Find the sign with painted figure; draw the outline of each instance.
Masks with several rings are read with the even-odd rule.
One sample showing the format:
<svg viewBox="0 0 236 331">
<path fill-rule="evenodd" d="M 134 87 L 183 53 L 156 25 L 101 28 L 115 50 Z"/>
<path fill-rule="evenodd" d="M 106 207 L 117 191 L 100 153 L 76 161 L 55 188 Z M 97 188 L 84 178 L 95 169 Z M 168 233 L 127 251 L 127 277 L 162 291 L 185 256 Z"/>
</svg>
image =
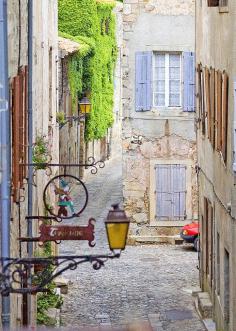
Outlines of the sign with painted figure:
<svg viewBox="0 0 236 331">
<path fill-rule="evenodd" d="M 51 215 L 63 219 L 67 219 L 79 216 L 87 206 L 88 198 L 88 194 L 87 189 L 84 183 L 78 178 L 74 176 L 70 175 L 60 175 L 51 179 L 46 186 L 44 190 L 43 199 L 45 207 Z M 48 198 L 54 196 L 54 198 Z"/>
<path fill-rule="evenodd" d="M 87 240 L 88 242 L 91 247 L 95 246 L 94 238 L 94 231 L 95 219 L 91 218 L 89 221 L 88 226 L 82 226 L 60 225 L 48 225 L 42 224 L 39 228 L 40 232 L 40 236 L 38 237 L 38 241 L 41 242 L 53 241 L 72 240 Z"/>
</svg>

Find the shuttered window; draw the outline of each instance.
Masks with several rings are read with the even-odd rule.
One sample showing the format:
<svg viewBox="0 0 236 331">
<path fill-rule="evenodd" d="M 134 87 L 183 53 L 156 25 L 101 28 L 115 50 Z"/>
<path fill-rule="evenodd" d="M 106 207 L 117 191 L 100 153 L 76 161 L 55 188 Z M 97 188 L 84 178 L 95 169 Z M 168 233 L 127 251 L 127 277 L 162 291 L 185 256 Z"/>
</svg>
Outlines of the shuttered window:
<svg viewBox="0 0 236 331">
<path fill-rule="evenodd" d="M 226 163 L 227 159 L 227 141 L 228 119 L 228 74 L 224 71 L 223 73 L 212 68 L 209 70 L 207 67 L 201 68 L 201 65 L 198 65 L 198 91 L 200 110 L 200 114 L 202 126 L 202 134 L 205 135 L 205 126 L 207 122 L 207 135 L 210 142 L 213 148 L 220 152 L 225 163 Z M 204 119 L 207 118 L 207 121 Z"/>
<path fill-rule="evenodd" d="M 219 6 L 219 0 L 207 0 L 208 4 L 208 7 L 215 7 Z"/>
<path fill-rule="evenodd" d="M 160 221 L 171 221 L 182 220 L 186 218 L 186 166 L 177 164 L 171 164 L 166 165 L 155 165 L 156 179 L 156 219 Z"/>
<path fill-rule="evenodd" d="M 28 135 L 27 126 L 28 119 L 27 102 L 28 95 L 27 90 L 28 81 L 27 83 L 28 76 L 27 71 L 27 66 L 20 69 L 18 76 L 14 77 L 12 82 L 11 89 L 11 95 L 12 129 L 12 191 L 14 202 L 18 201 L 19 197 L 19 189 L 23 187 L 23 180 L 27 175 L 26 171 L 27 167 L 22 166 L 23 163 L 27 163 Z"/>
<path fill-rule="evenodd" d="M 195 56 L 193 52 L 184 52 L 182 57 L 181 53 L 137 52 L 136 54 L 135 69 L 135 86 L 135 111 L 149 111 L 153 107 L 159 108 L 178 107 L 183 106 L 183 110 L 191 112 L 195 110 Z"/>
<path fill-rule="evenodd" d="M 184 111 L 187 111 L 191 112 L 195 111 L 195 54 L 192 52 L 184 52 L 183 55 L 183 69 L 184 75 L 183 79 L 184 89 L 184 94 L 183 105 Z"/>
<path fill-rule="evenodd" d="M 228 5 L 228 0 L 219 0 L 219 6 L 222 7 L 227 7 Z"/>
<path fill-rule="evenodd" d="M 135 107 L 136 111 L 147 111 L 151 110 L 152 102 L 151 77 L 152 69 L 152 52 L 140 52 L 136 53 L 136 60 L 135 64 L 136 70 L 135 69 L 136 83 L 136 105 Z"/>
</svg>

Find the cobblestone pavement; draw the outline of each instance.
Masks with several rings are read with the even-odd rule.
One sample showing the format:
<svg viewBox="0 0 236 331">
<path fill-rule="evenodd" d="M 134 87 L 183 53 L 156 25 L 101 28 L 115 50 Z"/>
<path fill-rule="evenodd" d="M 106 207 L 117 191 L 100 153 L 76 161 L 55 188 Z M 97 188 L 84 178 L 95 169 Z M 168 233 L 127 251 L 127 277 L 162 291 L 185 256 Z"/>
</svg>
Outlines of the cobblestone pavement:
<svg viewBox="0 0 236 331">
<path fill-rule="evenodd" d="M 101 325 L 114 327 L 126 325 L 135 322 L 146 322 L 150 323 L 154 331 L 201 331 L 205 329 L 194 308 L 193 299 L 191 295 L 191 288 L 197 286 L 198 281 L 197 260 L 197 253 L 189 246 L 157 245 L 159 246 L 145 246 L 127 247 L 120 259 L 107 261 L 104 267 L 97 271 L 93 270 L 91 265 L 87 264 L 79 266 L 77 270 L 65 273 L 64 277 L 70 280 L 69 293 L 64 296 L 64 304 L 62 310 L 62 325 L 72 328 L 86 326 L 97 327 Z M 60 254 L 100 254 L 108 252 L 107 240 L 103 223 L 111 204 L 122 200 L 121 195 L 122 189 L 120 159 L 109 161 L 104 169 L 100 169 L 97 175 L 90 175 L 86 180 L 89 193 L 89 205 L 81 217 L 72 223 L 77 224 L 86 224 L 89 218 L 93 217 L 97 220 L 96 229 L 96 237 L 97 243 L 94 248 L 89 248 L 86 242 L 64 242 L 60 247 Z"/>
</svg>

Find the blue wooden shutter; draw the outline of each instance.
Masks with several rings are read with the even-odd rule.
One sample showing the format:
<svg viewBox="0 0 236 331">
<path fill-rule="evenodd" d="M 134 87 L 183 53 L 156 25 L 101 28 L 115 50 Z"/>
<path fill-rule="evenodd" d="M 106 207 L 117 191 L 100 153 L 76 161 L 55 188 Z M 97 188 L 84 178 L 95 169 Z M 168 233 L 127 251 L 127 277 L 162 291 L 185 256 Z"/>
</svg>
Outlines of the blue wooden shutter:
<svg viewBox="0 0 236 331">
<path fill-rule="evenodd" d="M 181 220 L 185 219 L 186 215 L 186 166 L 184 165 L 172 165 L 172 171 L 171 178 L 172 176 L 173 194 L 173 200 L 172 198 L 173 204 L 173 219 L 176 220 Z"/>
<path fill-rule="evenodd" d="M 172 216 L 171 186 L 170 165 L 157 165 L 155 166 L 156 174 L 156 218 L 160 221 L 171 220 Z"/>
<path fill-rule="evenodd" d="M 183 64 L 184 68 L 183 69 L 184 75 L 183 79 L 184 87 L 184 97 L 183 99 L 184 111 L 192 112 L 195 111 L 195 54 L 192 52 L 184 52 L 183 55 Z"/>
<path fill-rule="evenodd" d="M 136 54 L 135 71 L 136 81 L 135 106 L 135 110 L 138 111 L 149 111 L 151 110 L 152 102 L 152 91 L 151 87 L 152 67 L 152 52 L 137 52 Z"/>
<path fill-rule="evenodd" d="M 172 165 L 155 165 L 156 175 L 156 216 L 157 220 L 161 221 L 170 220 L 182 220 L 186 218 L 186 165 Z"/>
</svg>

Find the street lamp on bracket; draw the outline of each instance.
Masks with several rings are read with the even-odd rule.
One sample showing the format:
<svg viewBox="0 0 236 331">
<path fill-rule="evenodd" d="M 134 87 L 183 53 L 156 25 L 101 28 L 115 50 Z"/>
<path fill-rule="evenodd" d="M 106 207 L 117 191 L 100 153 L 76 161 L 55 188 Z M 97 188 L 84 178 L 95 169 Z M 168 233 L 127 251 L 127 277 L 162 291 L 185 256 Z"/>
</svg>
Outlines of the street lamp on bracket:
<svg viewBox="0 0 236 331">
<path fill-rule="evenodd" d="M 85 115 L 90 113 L 91 111 L 92 105 L 89 99 L 85 94 L 79 102 L 78 105 L 79 111 L 79 115 L 80 113 Z"/>
<path fill-rule="evenodd" d="M 75 270 L 80 264 L 89 263 L 91 264 L 94 270 L 98 270 L 109 260 L 119 258 L 121 254 L 121 251 L 125 249 L 130 221 L 125 214 L 125 212 L 119 208 L 119 204 L 112 205 L 113 209 L 109 211 L 105 224 L 109 246 L 112 254 L 90 255 L 54 256 L 49 257 L 15 258 L 1 258 L 2 266 L 0 274 L 0 293 L 6 296 L 11 293 L 28 294 L 34 294 L 47 291 L 47 285 L 54 279 L 67 270 Z M 88 227 L 76 227 L 76 231 L 80 234 L 77 240 L 88 240 L 90 243 L 94 237 L 94 224 L 91 220 Z M 57 229 L 61 229 L 64 227 L 54 226 L 54 233 Z M 41 271 L 36 272 L 36 267 L 40 265 L 41 267 Z M 62 229 L 56 234 L 60 234 L 63 237 Z M 30 240 L 22 240 L 26 242 Z"/>
<path fill-rule="evenodd" d="M 73 115 L 71 116 L 65 116 L 64 115 L 63 122 L 59 124 L 59 128 L 61 129 L 62 128 L 68 123 L 72 121 L 80 121 L 80 120 L 85 118 L 87 114 L 90 114 L 92 105 L 89 98 L 85 95 L 84 95 L 80 101 L 78 103 L 78 116 Z"/>
</svg>

